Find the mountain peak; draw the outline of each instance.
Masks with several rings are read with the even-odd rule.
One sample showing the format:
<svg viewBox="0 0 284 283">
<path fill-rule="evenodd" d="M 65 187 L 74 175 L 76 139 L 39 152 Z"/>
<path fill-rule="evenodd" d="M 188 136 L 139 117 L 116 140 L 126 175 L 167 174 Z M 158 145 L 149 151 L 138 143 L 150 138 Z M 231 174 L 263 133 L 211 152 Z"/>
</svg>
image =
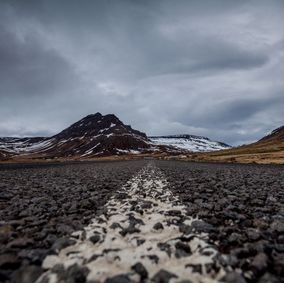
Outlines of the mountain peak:
<svg viewBox="0 0 284 283">
<path fill-rule="evenodd" d="M 103 116 L 100 112 L 98 112 L 96 113 L 87 115 L 87 116 L 82 119 L 89 118 L 99 118 Z"/>
</svg>

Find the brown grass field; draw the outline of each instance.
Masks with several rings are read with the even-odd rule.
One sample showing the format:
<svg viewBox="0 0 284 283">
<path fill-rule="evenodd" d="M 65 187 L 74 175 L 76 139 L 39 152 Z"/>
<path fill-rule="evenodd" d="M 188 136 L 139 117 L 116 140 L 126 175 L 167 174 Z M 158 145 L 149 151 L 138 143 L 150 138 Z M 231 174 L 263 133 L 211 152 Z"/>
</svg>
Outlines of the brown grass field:
<svg viewBox="0 0 284 283">
<path fill-rule="evenodd" d="M 217 162 L 246 163 L 272 164 L 284 164 L 284 140 L 266 139 L 268 140 L 262 140 L 258 142 L 252 144 L 226 150 L 219 151 L 207 153 L 201 153 L 193 154 L 187 158 L 188 160 Z"/>
</svg>

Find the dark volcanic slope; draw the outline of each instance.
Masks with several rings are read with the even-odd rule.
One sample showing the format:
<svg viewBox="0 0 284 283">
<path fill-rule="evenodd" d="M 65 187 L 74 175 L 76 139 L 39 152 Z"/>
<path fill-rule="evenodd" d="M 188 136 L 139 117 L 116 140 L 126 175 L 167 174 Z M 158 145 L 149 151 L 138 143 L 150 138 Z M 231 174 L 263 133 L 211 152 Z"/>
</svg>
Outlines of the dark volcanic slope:
<svg viewBox="0 0 284 283">
<path fill-rule="evenodd" d="M 18 165 L 8 165 L 12 169 L 7 170 L 8 166 L 0 166 L 0 269 L 0 282 L 13 278 L 14 282 L 22 283 L 26 282 L 31 283 L 42 271 L 40 267 L 43 259 L 47 254 L 53 253 L 54 248 L 68 244 L 68 240 L 61 239 L 66 235 L 70 235 L 74 231 L 86 226 L 93 217 L 103 211 L 105 203 L 114 192 L 132 176 L 145 163 L 141 162 L 98 162 L 89 164 L 59 165 L 47 166 L 29 165 L 30 168 L 19 169 Z M 25 282 L 23 275 L 27 276 Z"/>
<path fill-rule="evenodd" d="M 51 138 L 53 146 L 43 151 L 47 156 L 61 157 L 76 156 L 85 157 L 119 154 L 131 151 L 132 150 L 141 151 L 142 149 L 149 148 L 148 140 L 145 134 L 133 129 L 129 126 L 122 123 L 116 116 L 111 114 L 103 116 L 99 113 L 87 116 Z"/>
<path fill-rule="evenodd" d="M 31 157 L 56 158 L 65 157 L 63 158 L 73 157 L 82 158 L 102 156 L 115 155 L 134 153 L 140 153 L 146 151 L 152 146 L 148 140 L 146 134 L 133 129 L 128 125 L 123 124 L 116 116 L 112 114 L 104 115 L 97 113 L 85 117 L 64 130 L 58 134 L 48 138 L 0 138 L 0 150 L 4 150 L 10 153 L 10 155 L 19 155 L 26 158 Z"/>
<path fill-rule="evenodd" d="M 284 126 L 283 126 L 281 127 L 280 127 L 274 130 L 268 135 L 262 138 L 259 142 L 269 142 L 267 141 L 274 142 L 284 142 Z"/>
<path fill-rule="evenodd" d="M 283 166 L 278 167 L 243 165 L 216 165 L 179 162 L 161 162 L 157 163 L 172 184 L 172 189 L 175 194 L 179 195 L 184 204 L 186 204 L 190 215 L 197 216 L 206 221 L 210 225 L 203 225 L 200 230 L 206 232 L 210 231 L 209 235 L 213 243 L 217 240 L 221 252 L 229 255 L 227 262 L 235 268 L 240 268 L 245 273 L 250 274 L 251 279 L 247 282 L 280 282 L 284 275 L 284 181 Z M 229 281 L 233 282 L 245 282 L 243 281 Z"/>
</svg>

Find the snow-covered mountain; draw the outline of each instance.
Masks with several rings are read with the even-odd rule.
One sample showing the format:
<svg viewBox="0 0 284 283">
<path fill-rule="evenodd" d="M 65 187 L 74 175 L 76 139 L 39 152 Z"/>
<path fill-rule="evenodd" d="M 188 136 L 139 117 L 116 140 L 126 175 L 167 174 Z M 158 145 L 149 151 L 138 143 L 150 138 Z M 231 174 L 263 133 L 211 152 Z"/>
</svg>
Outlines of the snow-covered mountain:
<svg viewBox="0 0 284 283">
<path fill-rule="evenodd" d="M 85 117 L 64 130 L 58 134 L 48 138 L 0 138 L 0 150 L 19 155 L 38 155 L 49 158 L 68 157 L 85 157 L 98 156 L 115 155 L 131 153 L 140 153 L 145 151 L 152 150 L 152 146 L 145 133 L 132 129 L 131 126 L 123 124 L 115 115 L 109 114 L 104 116 L 100 113 L 96 113 Z"/>
<path fill-rule="evenodd" d="M 213 141 L 206 137 L 191 135 L 186 135 L 188 134 L 184 135 L 179 135 L 159 136 L 155 136 L 149 137 L 150 141 L 155 144 L 157 145 L 161 145 L 170 146 L 180 149 L 187 150 L 193 152 L 203 152 L 220 150 L 229 148 L 232 147 L 224 143 L 216 141 Z"/>
<path fill-rule="evenodd" d="M 0 150 L 7 152 L 5 153 L 16 154 L 36 151 L 44 148 L 50 144 L 50 138 L 39 137 L 31 138 L 23 138 L 7 137 L 3 137 L 5 138 L 0 138 Z"/>
</svg>

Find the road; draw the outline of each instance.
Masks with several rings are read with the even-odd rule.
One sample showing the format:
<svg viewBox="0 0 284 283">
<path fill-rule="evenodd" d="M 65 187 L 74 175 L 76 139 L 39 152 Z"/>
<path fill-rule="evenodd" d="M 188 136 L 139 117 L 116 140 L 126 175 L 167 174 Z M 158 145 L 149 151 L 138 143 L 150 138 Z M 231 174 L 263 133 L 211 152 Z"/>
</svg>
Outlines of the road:
<svg viewBox="0 0 284 283">
<path fill-rule="evenodd" d="M 283 279 L 284 225 L 283 219 L 284 181 L 283 167 L 277 166 L 202 164 L 171 161 L 129 161 L 127 162 L 101 162 L 44 166 L 0 168 L 1 187 L 0 206 L 1 215 L 0 238 L 1 245 L 0 264 L 0 279 L 4 282 L 35 282 L 39 283 L 56 282 L 205 282 L 279 282 Z"/>
</svg>

